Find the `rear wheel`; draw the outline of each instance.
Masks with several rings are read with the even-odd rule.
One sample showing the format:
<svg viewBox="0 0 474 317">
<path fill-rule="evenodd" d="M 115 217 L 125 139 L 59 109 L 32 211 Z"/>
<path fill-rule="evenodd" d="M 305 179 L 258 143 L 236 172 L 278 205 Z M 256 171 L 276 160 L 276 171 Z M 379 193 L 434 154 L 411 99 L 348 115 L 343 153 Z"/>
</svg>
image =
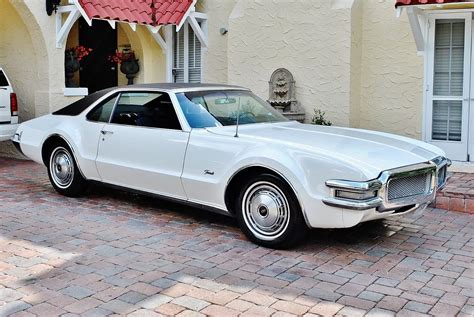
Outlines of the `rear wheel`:
<svg viewBox="0 0 474 317">
<path fill-rule="evenodd" d="M 49 157 L 48 172 L 49 178 L 51 183 L 57 192 L 68 197 L 77 197 L 83 194 L 87 188 L 87 182 L 81 174 L 73 157 L 72 152 L 68 146 L 61 142 L 59 142 L 52 146 Z"/>
<path fill-rule="evenodd" d="M 271 174 L 263 174 L 254 177 L 243 184 L 235 206 L 236 214 L 239 224 L 242 230 L 251 241 L 263 246 L 273 248 L 287 248 L 299 242 L 304 236 L 308 229 L 303 217 L 301 209 L 296 197 L 288 184 L 280 178 Z"/>
</svg>

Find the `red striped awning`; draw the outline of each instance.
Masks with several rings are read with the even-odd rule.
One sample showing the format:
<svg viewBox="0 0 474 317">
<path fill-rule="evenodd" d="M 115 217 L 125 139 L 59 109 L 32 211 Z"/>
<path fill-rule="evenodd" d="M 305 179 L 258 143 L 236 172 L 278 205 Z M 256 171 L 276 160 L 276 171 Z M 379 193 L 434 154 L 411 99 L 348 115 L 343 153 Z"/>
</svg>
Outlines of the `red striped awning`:
<svg viewBox="0 0 474 317">
<path fill-rule="evenodd" d="M 186 14 L 191 8 L 193 0 L 79 0 L 79 4 L 83 9 L 89 19 L 101 19 L 155 26 L 172 24 L 178 26 Z"/>
</svg>

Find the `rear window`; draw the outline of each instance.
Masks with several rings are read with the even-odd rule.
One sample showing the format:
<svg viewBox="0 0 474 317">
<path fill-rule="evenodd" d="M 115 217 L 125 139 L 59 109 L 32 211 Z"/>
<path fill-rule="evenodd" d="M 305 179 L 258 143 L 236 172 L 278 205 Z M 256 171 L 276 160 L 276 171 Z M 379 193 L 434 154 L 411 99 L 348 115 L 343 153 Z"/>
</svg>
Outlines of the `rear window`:
<svg viewBox="0 0 474 317">
<path fill-rule="evenodd" d="M 3 72 L 3 71 L 0 70 L 0 87 L 9 86 L 9 83 L 6 77 Z"/>
<path fill-rule="evenodd" d="M 58 115 L 77 116 L 89 107 L 93 103 L 108 93 L 114 90 L 116 88 L 108 88 L 110 89 L 105 89 L 91 94 L 53 113 L 53 115 Z"/>
</svg>

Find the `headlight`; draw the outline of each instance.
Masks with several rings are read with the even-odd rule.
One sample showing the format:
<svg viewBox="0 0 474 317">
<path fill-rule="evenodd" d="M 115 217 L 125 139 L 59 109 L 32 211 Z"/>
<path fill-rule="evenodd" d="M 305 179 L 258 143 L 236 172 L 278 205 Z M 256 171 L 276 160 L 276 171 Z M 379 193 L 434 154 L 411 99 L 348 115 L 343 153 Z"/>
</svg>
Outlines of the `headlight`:
<svg viewBox="0 0 474 317">
<path fill-rule="evenodd" d="M 335 193 L 335 197 L 344 199 L 361 201 L 371 199 L 376 197 L 377 195 L 377 191 L 367 191 L 357 192 L 342 190 L 336 190 Z"/>
</svg>

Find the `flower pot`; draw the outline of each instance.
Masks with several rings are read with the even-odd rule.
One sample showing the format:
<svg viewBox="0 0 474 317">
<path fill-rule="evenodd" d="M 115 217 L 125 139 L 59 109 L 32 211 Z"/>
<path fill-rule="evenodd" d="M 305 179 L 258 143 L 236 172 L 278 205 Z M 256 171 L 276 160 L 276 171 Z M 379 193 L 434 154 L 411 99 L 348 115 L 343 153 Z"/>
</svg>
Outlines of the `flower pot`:
<svg viewBox="0 0 474 317">
<path fill-rule="evenodd" d="M 131 59 L 129 60 L 123 61 L 120 67 L 120 71 L 125 74 L 127 79 L 128 79 L 128 85 L 133 85 L 133 81 L 140 69 L 138 61 L 138 59 Z"/>
<path fill-rule="evenodd" d="M 75 87 L 76 85 L 73 80 L 74 74 L 75 72 L 79 70 L 80 66 L 80 64 L 78 60 L 74 55 L 70 54 L 65 56 L 65 71 L 66 83 L 66 87 Z"/>
</svg>

